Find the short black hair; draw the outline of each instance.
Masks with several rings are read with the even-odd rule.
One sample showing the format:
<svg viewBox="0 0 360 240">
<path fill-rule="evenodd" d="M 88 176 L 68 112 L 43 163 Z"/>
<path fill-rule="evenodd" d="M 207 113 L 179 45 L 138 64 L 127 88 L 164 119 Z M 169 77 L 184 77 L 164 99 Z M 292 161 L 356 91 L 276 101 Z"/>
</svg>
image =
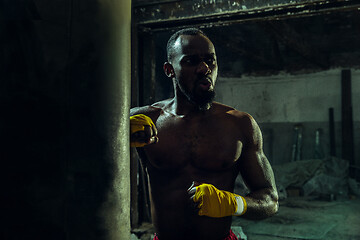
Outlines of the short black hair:
<svg viewBox="0 0 360 240">
<path fill-rule="evenodd" d="M 167 43 L 167 58 L 170 63 L 174 50 L 174 44 L 180 35 L 202 35 L 206 37 L 207 37 L 205 33 L 201 30 L 197 28 L 184 28 L 186 29 L 182 29 L 174 33 L 169 39 Z"/>
</svg>

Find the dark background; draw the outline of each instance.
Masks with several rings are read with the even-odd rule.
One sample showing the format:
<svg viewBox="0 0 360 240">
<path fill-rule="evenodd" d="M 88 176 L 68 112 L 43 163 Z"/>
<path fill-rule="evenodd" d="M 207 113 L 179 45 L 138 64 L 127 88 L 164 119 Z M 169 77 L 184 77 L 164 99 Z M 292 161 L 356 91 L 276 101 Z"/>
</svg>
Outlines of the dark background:
<svg viewBox="0 0 360 240">
<path fill-rule="evenodd" d="M 105 148 L 109 143 L 100 117 L 102 79 L 106 68 L 103 64 L 104 38 L 104 26 L 99 17 L 99 5 L 97 0 L 1 0 L 0 5 L 0 116 L 1 204 L 1 225 L 0 239 L 101 239 L 104 235 L 97 212 L 102 202 L 108 179 L 109 165 L 105 159 Z M 266 76 L 283 71 L 295 74 L 307 71 L 318 71 L 336 67 L 360 67 L 360 55 L 358 43 L 360 32 L 359 12 L 342 12 L 308 18 L 295 18 L 282 21 L 252 22 L 245 25 L 233 25 L 204 29 L 218 47 L 219 67 L 223 77 L 239 77 L 243 75 Z M 153 101 L 171 96 L 172 86 L 159 67 L 165 59 L 165 44 L 172 30 L 163 30 L 153 35 L 155 42 L 157 87 Z M 142 97 L 144 103 L 150 99 L 145 92 Z"/>
</svg>

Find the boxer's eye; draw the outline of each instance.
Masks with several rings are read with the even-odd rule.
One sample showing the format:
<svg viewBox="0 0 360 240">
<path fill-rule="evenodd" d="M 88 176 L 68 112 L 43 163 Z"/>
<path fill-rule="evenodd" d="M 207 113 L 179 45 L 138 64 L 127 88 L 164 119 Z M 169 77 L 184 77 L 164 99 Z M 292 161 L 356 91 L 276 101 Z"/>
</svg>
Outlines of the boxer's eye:
<svg viewBox="0 0 360 240">
<path fill-rule="evenodd" d="M 183 61 L 185 64 L 190 65 L 197 65 L 200 61 L 199 57 L 195 56 L 187 56 L 189 57 L 185 57 Z"/>
</svg>

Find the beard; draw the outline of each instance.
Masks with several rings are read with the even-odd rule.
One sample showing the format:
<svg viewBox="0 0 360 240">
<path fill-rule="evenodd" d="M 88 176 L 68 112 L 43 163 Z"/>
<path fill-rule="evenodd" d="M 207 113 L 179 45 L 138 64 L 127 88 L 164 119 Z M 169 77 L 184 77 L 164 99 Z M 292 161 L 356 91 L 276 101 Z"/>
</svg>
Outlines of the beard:
<svg viewBox="0 0 360 240">
<path fill-rule="evenodd" d="M 209 110 L 216 95 L 214 89 L 210 89 L 206 91 L 197 89 L 197 88 L 196 84 L 194 88 L 189 90 L 184 87 L 176 80 L 176 82 L 180 90 L 188 100 L 192 103 L 197 106 L 197 108 L 201 111 Z"/>
</svg>

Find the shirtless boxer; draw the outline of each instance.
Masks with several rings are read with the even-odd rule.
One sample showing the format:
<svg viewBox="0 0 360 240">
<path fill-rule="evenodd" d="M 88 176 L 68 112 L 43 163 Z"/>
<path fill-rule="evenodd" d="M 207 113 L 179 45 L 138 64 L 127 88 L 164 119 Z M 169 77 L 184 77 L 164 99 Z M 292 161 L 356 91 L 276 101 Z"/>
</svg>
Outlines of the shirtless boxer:
<svg viewBox="0 0 360 240">
<path fill-rule="evenodd" d="M 174 34 L 169 40 L 167 49 L 168 53 L 168 61 L 164 65 L 165 74 L 173 80 L 175 97 L 147 106 L 131 109 L 131 145 L 136 146 L 149 180 L 152 218 L 156 233 L 155 239 L 165 240 L 190 239 L 213 240 L 236 239 L 230 229 L 232 216 L 241 215 L 246 218 L 259 219 L 271 216 L 278 211 L 278 197 L 272 169 L 262 149 L 262 135 L 257 123 L 249 114 L 213 101 L 218 69 L 215 47 L 202 31 L 195 29 L 185 29 Z M 239 172 L 251 193 L 245 196 L 233 194 L 235 180 Z"/>
</svg>

